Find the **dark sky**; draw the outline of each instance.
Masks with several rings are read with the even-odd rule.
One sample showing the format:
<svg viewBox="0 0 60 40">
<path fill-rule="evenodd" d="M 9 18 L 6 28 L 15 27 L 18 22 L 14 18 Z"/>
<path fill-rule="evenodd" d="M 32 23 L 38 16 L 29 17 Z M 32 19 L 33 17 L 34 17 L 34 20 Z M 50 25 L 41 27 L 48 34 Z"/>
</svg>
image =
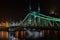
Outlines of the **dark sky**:
<svg viewBox="0 0 60 40">
<path fill-rule="evenodd" d="M 13 19 L 17 20 L 22 19 L 27 15 L 29 10 L 28 11 L 29 1 L 31 1 L 32 5 L 32 10 L 36 10 L 37 8 L 37 4 L 39 3 L 41 7 L 41 13 L 48 15 L 48 14 L 51 15 L 49 13 L 51 9 L 55 9 L 57 14 L 59 14 L 60 12 L 60 1 L 56 0 L 10 0 L 6 1 L 6 0 L 5 1 L 4 0 L 0 1 L 0 17 L 1 21 L 3 19 Z M 55 17 L 57 15 L 52 15 Z"/>
</svg>

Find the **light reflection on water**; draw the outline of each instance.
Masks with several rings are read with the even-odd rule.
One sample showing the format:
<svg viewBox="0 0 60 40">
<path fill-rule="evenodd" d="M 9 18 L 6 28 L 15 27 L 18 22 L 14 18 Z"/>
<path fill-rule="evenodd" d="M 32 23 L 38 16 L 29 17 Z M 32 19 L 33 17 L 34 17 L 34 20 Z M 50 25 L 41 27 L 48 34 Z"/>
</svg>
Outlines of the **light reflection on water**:
<svg viewBox="0 0 60 40">
<path fill-rule="evenodd" d="M 17 31 L 15 32 L 15 37 L 14 36 L 12 36 L 12 40 L 18 40 L 19 34 L 22 34 L 20 35 L 21 36 L 21 38 L 24 38 L 24 35 L 25 37 L 33 37 L 33 38 L 44 37 L 46 35 L 50 36 L 51 35 L 53 36 L 54 35 L 54 36 L 57 36 L 57 30 L 54 30 L 54 31 L 53 30 L 42 30 L 38 32 L 37 31 L 29 31 L 28 29 L 27 31 L 21 31 L 21 32 Z M 4 39 L 3 38 L 5 38 L 8 39 L 8 32 L 7 31 L 0 31 L 0 38 Z M 58 34 L 60 35 L 59 33 L 60 33 L 60 30 Z M 28 35 L 25 34 L 28 33 Z M 51 34 L 49 35 L 49 34 Z"/>
<path fill-rule="evenodd" d="M 6 31 L 0 31 L 0 38 L 7 38 L 8 40 L 8 32 Z"/>
</svg>

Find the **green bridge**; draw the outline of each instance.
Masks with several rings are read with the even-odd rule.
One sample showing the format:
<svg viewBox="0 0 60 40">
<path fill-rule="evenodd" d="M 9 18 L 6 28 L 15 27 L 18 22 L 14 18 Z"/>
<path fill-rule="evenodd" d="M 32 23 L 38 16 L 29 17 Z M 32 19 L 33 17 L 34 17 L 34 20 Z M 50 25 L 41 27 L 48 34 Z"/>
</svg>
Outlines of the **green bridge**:
<svg viewBox="0 0 60 40">
<path fill-rule="evenodd" d="M 30 11 L 24 19 L 20 24 L 20 25 L 25 26 L 33 26 L 46 27 L 60 27 L 60 19 L 58 18 L 56 18 L 42 14 L 41 12 L 40 14 L 40 6 L 38 6 L 38 11 L 31 11 L 31 5 L 29 8 Z"/>
</svg>

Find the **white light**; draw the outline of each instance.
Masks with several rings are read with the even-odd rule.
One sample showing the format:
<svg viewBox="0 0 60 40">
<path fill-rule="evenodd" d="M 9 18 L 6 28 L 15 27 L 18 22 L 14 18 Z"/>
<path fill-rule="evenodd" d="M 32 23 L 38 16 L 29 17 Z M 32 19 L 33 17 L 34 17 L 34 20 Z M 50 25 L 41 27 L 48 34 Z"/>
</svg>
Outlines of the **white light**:
<svg viewBox="0 0 60 40">
<path fill-rule="evenodd" d="M 53 14 L 54 14 L 54 11 L 50 12 Z"/>
</svg>

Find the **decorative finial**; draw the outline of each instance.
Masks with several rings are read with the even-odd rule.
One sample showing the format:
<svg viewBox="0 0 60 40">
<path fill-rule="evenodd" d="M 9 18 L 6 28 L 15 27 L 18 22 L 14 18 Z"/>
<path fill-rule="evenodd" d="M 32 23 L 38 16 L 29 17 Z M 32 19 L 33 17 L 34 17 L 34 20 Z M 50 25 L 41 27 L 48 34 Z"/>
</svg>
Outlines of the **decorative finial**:
<svg viewBox="0 0 60 40">
<path fill-rule="evenodd" d="M 40 4 L 38 2 L 38 12 L 40 12 Z"/>
<path fill-rule="evenodd" d="M 31 1 L 29 1 L 29 10 L 31 13 Z"/>
</svg>

